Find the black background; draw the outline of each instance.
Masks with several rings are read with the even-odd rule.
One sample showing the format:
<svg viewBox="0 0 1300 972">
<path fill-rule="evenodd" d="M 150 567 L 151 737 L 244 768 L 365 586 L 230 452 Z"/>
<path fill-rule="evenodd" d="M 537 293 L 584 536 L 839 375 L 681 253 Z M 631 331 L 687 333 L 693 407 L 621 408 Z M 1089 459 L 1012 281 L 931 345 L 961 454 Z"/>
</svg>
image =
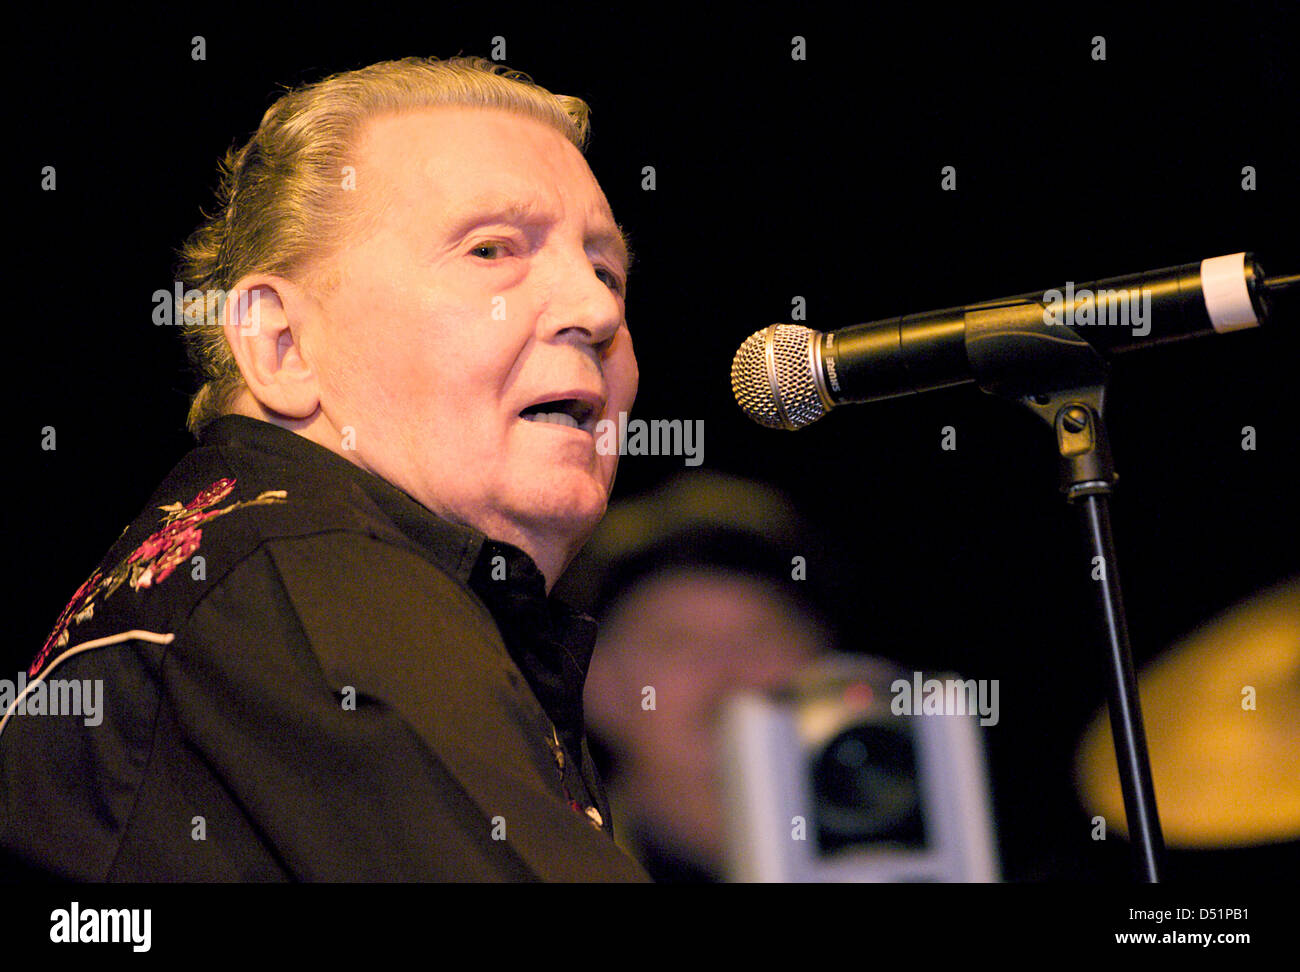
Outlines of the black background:
<svg viewBox="0 0 1300 972">
<path fill-rule="evenodd" d="M 643 377 L 636 416 L 705 420 L 705 468 L 753 476 L 784 488 L 840 542 L 807 558 L 853 591 L 847 647 L 1001 683 L 1001 722 L 988 734 L 1004 870 L 1013 879 L 1124 877 L 1128 862 L 1122 842 L 1096 843 L 1073 796 L 1070 759 L 1080 733 L 1104 697 L 1086 558 L 1073 511 L 1057 493 L 1051 440 L 1031 417 L 970 387 L 838 411 L 797 435 L 761 429 L 741 416 L 729 393 L 730 356 L 752 330 L 789 317 L 793 297 L 806 297 L 809 326 L 822 329 L 1250 250 L 1274 273 L 1298 271 L 1295 133 L 1298 88 L 1288 4 L 1237 3 L 1206 14 L 1074 7 L 1025 15 L 987 7 L 753 11 L 697 6 L 689 15 L 657 7 L 555 7 L 550 16 L 521 16 L 500 5 L 245 12 L 121 13 L 89 20 L 47 8 L 11 26 L 10 239 L 16 244 L 6 304 L 18 350 L 11 362 L 4 534 L 10 550 L 8 672 L 26 667 L 68 598 L 192 441 L 182 425 L 192 385 L 175 331 L 151 324 L 152 292 L 172 288 L 174 252 L 211 204 L 218 156 L 251 133 L 279 87 L 404 55 L 490 54 L 494 35 L 506 38 L 505 63 L 593 106 L 589 160 L 637 254 L 627 310 Z M 1274 328 L 1127 356 L 1113 372 L 1110 431 L 1121 477 L 1113 514 L 1138 666 L 1217 611 L 1300 568 L 1293 385 L 1298 319 Z M 1282 858 L 1272 853 L 1174 855 L 1173 876 L 1269 876 Z M 631 495 L 684 467 L 680 458 L 627 457 L 621 465 L 615 497 Z M 940 191 L 942 166 L 957 167 L 957 192 Z M 40 191 L 42 166 L 57 166 L 57 191 Z M 807 61 L 790 59 L 792 36 L 806 37 Z M 942 427 L 956 427 L 957 451 L 940 449 Z M 1242 191 L 1242 166 L 1255 166 L 1259 188 Z M 206 38 L 206 61 L 191 60 L 192 36 Z M 641 190 L 644 165 L 656 167 L 657 190 Z M 57 429 L 57 450 L 40 449 L 43 427 Z M 1093 36 L 1106 37 L 1106 61 L 1091 59 Z M 1245 425 L 1257 429 L 1257 450 L 1240 448 Z"/>
</svg>

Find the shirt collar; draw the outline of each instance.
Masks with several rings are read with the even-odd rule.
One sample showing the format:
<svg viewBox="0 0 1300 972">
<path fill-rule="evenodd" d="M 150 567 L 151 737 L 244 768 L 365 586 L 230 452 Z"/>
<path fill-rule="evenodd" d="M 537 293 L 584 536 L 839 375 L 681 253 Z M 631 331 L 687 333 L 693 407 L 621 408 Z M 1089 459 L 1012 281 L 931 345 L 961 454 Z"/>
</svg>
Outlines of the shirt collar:
<svg viewBox="0 0 1300 972">
<path fill-rule="evenodd" d="M 432 560 L 462 583 L 467 583 L 486 537 L 470 527 L 449 522 L 436 515 L 399 488 L 323 446 L 292 431 L 271 423 L 241 415 L 223 415 L 212 421 L 200 432 L 199 441 L 202 446 L 236 446 L 276 455 L 323 485 L 332 480 L 334 484 L 359 488 L 403 535 L 423 549 Z"/>
</svg>

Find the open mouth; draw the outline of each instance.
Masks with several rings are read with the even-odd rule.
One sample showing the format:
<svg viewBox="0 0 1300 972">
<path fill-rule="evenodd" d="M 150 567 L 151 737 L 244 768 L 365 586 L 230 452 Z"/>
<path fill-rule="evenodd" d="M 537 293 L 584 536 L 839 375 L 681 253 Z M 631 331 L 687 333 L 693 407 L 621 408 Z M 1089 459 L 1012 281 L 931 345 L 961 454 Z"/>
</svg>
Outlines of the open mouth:
<svg viewBox="0 0 1300 972">
<path fill-rule="evenodd" d="M 571 398 L 539 403 L 524 409 L 520 414 L 521 418 L 533 422 L 560 425 L 589 432 L 594 432 L 596 409 L 592 404 L 578 399 Z"/>
</svg>

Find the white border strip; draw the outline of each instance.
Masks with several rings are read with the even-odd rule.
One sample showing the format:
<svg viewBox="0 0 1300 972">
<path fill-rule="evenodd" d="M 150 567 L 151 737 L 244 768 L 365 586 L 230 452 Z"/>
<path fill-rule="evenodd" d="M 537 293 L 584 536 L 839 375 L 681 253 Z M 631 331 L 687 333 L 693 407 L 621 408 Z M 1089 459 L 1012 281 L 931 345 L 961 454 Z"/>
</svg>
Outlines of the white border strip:
<svg viewBox="0 0 1300 972">
<path fill-rule="evenodd" d="M 162 645 L 170 644 L 175 638 L 174 633 L 162 634 L 136 629 L 81 643 L 64 651 L 33 680 L 28 682 L 24 690 L 13 702 L 0 721 L 1 734 L 14 711 L 33 689 L 36 685 L 40 684 L 53 669 L 71 656 L 95 648 L 132 640 L 139 640 Z"/>
</svg>

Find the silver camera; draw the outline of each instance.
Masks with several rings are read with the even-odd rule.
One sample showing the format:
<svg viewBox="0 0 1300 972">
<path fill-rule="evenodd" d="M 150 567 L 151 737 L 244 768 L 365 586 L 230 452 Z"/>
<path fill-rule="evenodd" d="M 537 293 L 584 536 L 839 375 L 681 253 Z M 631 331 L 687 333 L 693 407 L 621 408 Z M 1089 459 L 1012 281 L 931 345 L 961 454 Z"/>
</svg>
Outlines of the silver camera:
<svg viewBox="0 0 1300 972">
<path fill-rule="evenodd" d="M 721 732 L 728 880 L 742 882 L 990 882 L 1000 880 L 981 731 L 991 720 L 981 716 L 970 682 L 949 675 L 924 678 L 871 658 L 834 656 L 803 673 L 786 691 L 776 695 L 743 694 L 731 698 L 724 711 Z"/>
</svg>

